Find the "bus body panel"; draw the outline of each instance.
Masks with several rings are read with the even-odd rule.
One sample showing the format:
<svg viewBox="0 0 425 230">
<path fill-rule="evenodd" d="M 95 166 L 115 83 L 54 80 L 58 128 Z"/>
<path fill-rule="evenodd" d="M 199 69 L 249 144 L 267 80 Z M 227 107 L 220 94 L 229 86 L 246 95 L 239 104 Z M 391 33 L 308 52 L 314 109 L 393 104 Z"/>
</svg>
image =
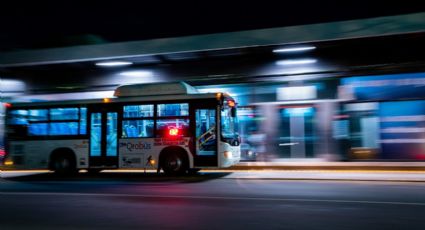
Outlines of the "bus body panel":
<svg viewBox="0 0 425 230">
<path fill-rule="evenodd" d="M 31 140 L 21 141 L 10 141 L 9 146 L 7 159 L 13 160 L 13 165 L 8 166 L 4 168 L 19 169 L 48 169 L 49 165 L 50 157 L 53 151 L 60 148 L 67 148 L 71 149 L 74 153 L 76 158 L 76 167 L 79 169 L 83 169 L 87 168 L 89 163 L 88 158 L 89 147 L 87 139 L 76 139 L 72 140 L 57 140 L 53 141 L 49 140 L 37 140 L 29 141 Z"/>
<path fill-rule="evenodd" d="M 219 142 L 218 159 L 219 157 L 219 167 L 224 168 L 226 168 L 236 164 L 240 161 L 240 146 L 233 146 L 227 143 L 223 142 Z M 225 153 L 228 152 L 228 154 Z"/>
<path fill-rule="evenodd" d="M 159 157 L 163 149 L 172 146 L 176 146 L 180 147 L 186 151 L 188 156 L 189 163 L 189 167 L 192 168 L 194 167 L 193 162 L 193 157 L 190 151 L 190 137 L 186 137 L 182 138 L 175 139 L 163 138 L 143 138 L 121 139 L 119 141 L 119 168 L 128 168 L 151 169 L 158 169 Z"/>
</svg>

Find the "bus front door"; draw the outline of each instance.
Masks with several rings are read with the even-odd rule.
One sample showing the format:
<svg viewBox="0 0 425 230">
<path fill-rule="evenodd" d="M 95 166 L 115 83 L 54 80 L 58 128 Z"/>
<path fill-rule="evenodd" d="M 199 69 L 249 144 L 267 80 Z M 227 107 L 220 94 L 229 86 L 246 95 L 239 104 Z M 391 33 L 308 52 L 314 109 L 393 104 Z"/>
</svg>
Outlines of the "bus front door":
<svg viewBox="0 0 425 230">
<path fill-rule="evenodd" d="M 217 123 L 216 108 L 194 108 L 195 132 L 195 150 L 194 163 L 195 167 L 218 167 L 217 148 Z"/>
<path fill-rule="evenodd" d="M 118 151 L 117 147 L 118 139 L 117 140 L 118 113 L 114 111 L 97 111 L 93 110 L 89 113 L 90 119 L 90 143 L 89 164 L 90 168 L 118 168 Z"/>
</svg>

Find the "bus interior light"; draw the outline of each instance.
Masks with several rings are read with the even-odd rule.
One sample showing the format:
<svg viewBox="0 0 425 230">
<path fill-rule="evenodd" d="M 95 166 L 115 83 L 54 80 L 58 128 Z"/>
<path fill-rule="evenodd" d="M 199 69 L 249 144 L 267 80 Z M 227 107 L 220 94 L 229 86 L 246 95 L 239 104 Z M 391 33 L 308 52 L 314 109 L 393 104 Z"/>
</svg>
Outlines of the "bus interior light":
<svg viewBox="0 0 425 230">
<path fill-rule="evenodd" d="M 296 47 L 290 47 L 278 49 L 273 50 L 274 53 L 286 53 L 299 52 L 313 50 L 317 48 L 314 46 L 298 46 Z"/>
<path fill-rule="evenodd" d="M 317 60 L 315 59 L 288 59 L 286 60 L 277 61 L 276 64 L 279 65 L 284 65 L 288 66 L 297 65 L 312 64 L 317 62 Z"/>
</svg>

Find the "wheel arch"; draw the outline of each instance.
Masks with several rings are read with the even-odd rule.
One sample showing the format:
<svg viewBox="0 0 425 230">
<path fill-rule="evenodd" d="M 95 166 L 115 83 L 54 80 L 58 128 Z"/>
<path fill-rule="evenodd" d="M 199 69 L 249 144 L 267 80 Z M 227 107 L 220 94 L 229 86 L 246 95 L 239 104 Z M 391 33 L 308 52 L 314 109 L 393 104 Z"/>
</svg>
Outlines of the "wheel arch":
<svg viewBox="0 0 425 230">
<path fill-rule="evenodd" d="M 50 170 L 54 170 L 54 163 L 56 159 L 60 156 L 65 156 L 70 158 L 75 165 L 75 168 L 77 168 L 76 159 L 76 155 L 74 151 L 70 148 L 65 147 L 62 147 L 54 149 L 51 153 L 50 153 L 48 166 Z"/>
</svg>

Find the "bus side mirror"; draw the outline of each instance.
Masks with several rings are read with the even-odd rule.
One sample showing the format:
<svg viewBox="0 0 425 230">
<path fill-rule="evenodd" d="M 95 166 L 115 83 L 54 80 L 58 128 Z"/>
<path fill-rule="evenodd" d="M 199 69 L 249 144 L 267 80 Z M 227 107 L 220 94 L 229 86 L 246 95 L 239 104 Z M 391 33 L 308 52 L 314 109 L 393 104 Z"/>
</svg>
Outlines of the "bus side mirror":
<svg viewBox="0 0 425 230">
<path fill-rule="evenodd" d="M 236 109 L 237 108 L 233 107 L 231 109 L 231 117 L 236 117 Z"/>
</svg>

